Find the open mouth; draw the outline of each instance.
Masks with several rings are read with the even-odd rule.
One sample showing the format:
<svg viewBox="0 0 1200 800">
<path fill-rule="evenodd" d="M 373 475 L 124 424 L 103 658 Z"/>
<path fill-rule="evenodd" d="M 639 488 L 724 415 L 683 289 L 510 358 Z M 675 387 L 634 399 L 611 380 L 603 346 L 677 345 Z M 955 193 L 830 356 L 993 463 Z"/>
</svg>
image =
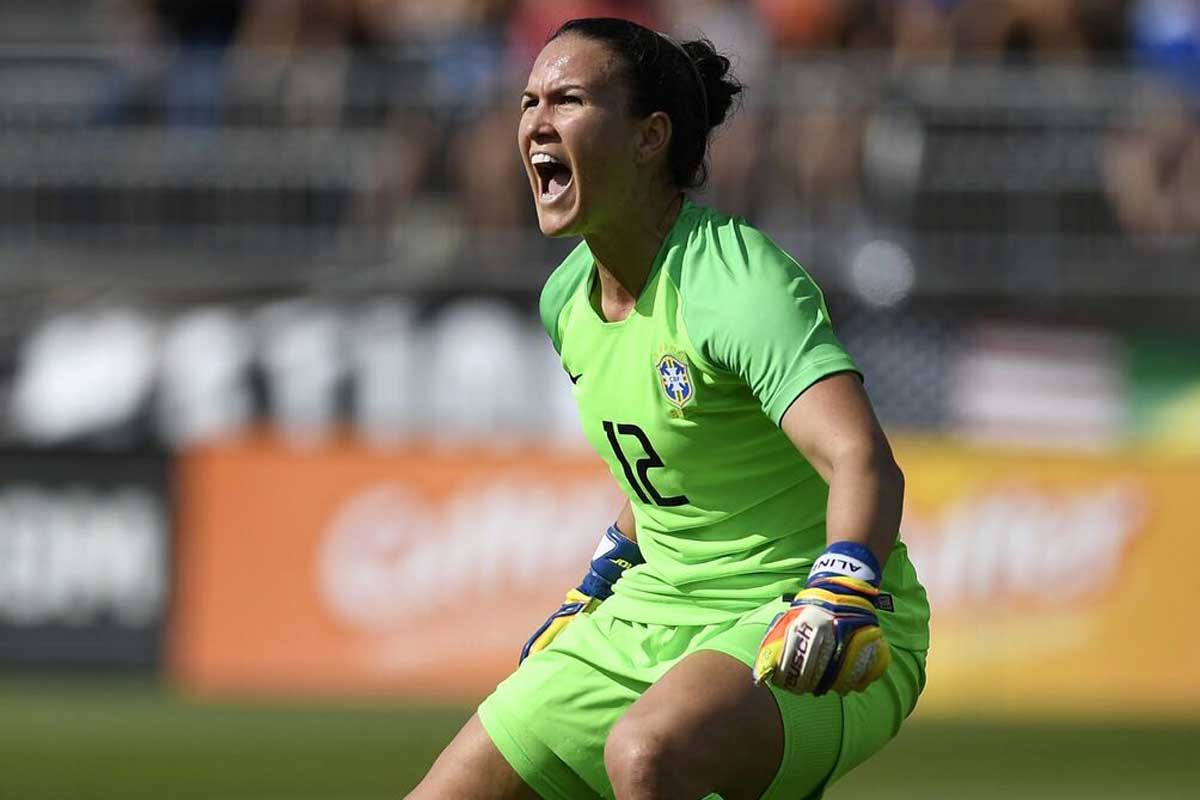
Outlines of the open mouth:
<svg viewBox="0 0 1200 800">
<path fill-rule="evenodd" d="M 544 203 L 552 202 L 560 197 L 571 185 L 573 176 L 570 168 L 563 162 L 547 153 L 535 153 L 531 158 L 531 162 L 539 178 L 540 194 L 540 200 Z"/>
</svg>

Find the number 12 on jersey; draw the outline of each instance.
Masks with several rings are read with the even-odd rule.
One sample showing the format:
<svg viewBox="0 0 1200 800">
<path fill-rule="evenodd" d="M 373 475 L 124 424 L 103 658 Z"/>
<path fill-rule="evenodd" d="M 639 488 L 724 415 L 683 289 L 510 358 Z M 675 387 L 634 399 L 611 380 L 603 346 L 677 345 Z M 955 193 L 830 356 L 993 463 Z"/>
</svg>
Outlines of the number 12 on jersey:
<svg viewBox="0 0 1200 800">
<path fill-rule="evenodd" d="M 615 455 L 622 467 L 625 477 L 637 495 L 643 503 L 652 503 L 664 507 L 674 507 L 688 504 L 689 500 L 685 495 L 678 495 L 663 497 L 650 480 L 648 475 L 649 469 L 665 467 L 645 432 L 638 425 L 627 423 L 616 423 L 604 420 L 603 427 Z M 620 436 L 632 436 L 638 440 L 646 456 L 637 460 L 632 467 L 622 448 Z"/>
</svg>

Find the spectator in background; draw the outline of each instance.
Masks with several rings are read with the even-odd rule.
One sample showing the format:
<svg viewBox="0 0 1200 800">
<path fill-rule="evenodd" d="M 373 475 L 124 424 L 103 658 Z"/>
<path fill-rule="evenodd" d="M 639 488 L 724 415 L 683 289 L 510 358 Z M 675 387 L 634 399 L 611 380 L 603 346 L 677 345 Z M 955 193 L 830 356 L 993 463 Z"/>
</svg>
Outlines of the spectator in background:
<svg viewBox="0 0 1200 800">
<path fill-rule="evenodd" d="M 746 85 L 763 90 L 756 102 L 752 99 L 715 134 L 710 144 L 711 171 L 709 185 L 697 196 L 712 199 L 729 213 L 749 217 L 756 213 L 755 173 L 763 168 L 764 156 L 762 148 L 752 144 L 766 121 L 766 76 L 771 57 L 767 34 L 756 15 L 747 13 L 741 3 L 731 3 L 726 0 L 662 0 L 659 9 L 665 31 L 679 40 L 691 40 L 703 35 L 708 37 L 722 54 L 731 54 L 733 68 Z"/>
<path fill-rule="evenodd" d="M 1105 177 L 1110 199 L 1119 220 L 1129 232 L 1146 237 L 1177 237 L 1181 235 L 1197 236 L 1200 232 L 1200 132 L 1194 106 L 1173 95 L 1161 95 L 1148 102 L 1143 98 L 1141 113 L 1111 137 L 1105 151 Z"/>
<path fill-rule="evenodd" d="M 352 45 L 360 23 L 355 3 L 336 0 L 248 0 L 251 4 L 243 27 L 238 36 L 231 77 L 229 119 L 233 121 L 294 125 L 333 124 L 341 121 Z"/>
<path fill-rule="evenodd" d="M 1200 5 L 1194 0 L 1139 0 L 1129 11 L 1132 46 L 1139 62 L 1172 82 L 1196 99 L 1200 99 Z"/>
<path fill-rule="evenodd" d="M 446 115 L 448 135 L 440 158 L 445 168 L 441 171 L 456 202 L 459 220 L 468 232 L 486 236 L 498 230 L 513 230 L 528 220 L 528 210 L 519 189 L 521 168 L 512 143 L 511 128 L 516 111 L 516 90 L 504 91 L 515 80 L 508 74 L 506 24 L 515 4 L 510 0 L 420 0 L 411 7 L 421 10 L 426 22 L 450 23 L 445 6 L 453 6 L 456 21 L 425 41 L 437 41 L 433 90 Z M 440 14 L 432 9 L 441 6 Z"/>
<path fill-rule="evenodd" d="M 1121 63 L 1128 44 L 1128 28 L 1126 20 L 1131 2 L 1127 0 L 1076 0 L 1073 4 L 1073 20 L 1091 60 L 1101 65 Z"/>
<path fill-rule="evenodd" d="M 891 26 L 894 39 L 892 62 L 897 66 L 902 67 L 914 64 L 946 64 L 951 59 L 953 51 L 953 36 L 948 14 L 957 4 L 959 0 L 908 0 L 894 6 Z"/>
<path fill-rule="evenodd" d="M 360 13 L 388 50 L 388 57 L 377 69 L 395 78 L 389 88 L 381 162 L 387 166 L 381 175 L 375 212 L 381 221 L 399 221 L 407 217 L 421 218 L 425 211 L 411 207 L 419 190 L 433 183 L 454 187 L 453 164 L 449 159 L 454 131 L 466 120 L 488 113 L 479 107 L 496 95 L 504 79 L 504 55 L 502 23 L 512 0 L 410 0 L 401 4 L 387 0 L 357 0 Z M 453 196 L 461 210 L 463 198 Z"/>
<path fill-rule="evenodd" d="M 587 17 L 621 17 L 655 29 L 661 28 L 662 22 L 655 3 L 642 0 L 515 0 L 508 28 L 509 55 L 517 71 L 527 71 L 536 56 L 541 50 L 552 32 L 569 19 Z"/>
<path fill-rule="evenodd" d="M 1078 61 L 1087 59 L 1118 45 L 1122 38 L 1124 9 L 1128 0 L 941 0 L 943 7 L 951 8 L 957 49 L 966 59 L 1020 63 L 1037 60 Z"/>
<path fill-rule="evenodd" d="M 1035 51 L 1045 49 L 1058 49 L 1064 42 L 1066 4 L 1060 0 L 1034 0 L 1030 3 L 1019 0 L 966 0 L 955 9 L 952 17 L 957 49 L 960 56 L 970 61 L 1017 63 L 1027 62 L 1035 57 Z"/>
<path fill-rule="evenodd" d="M 165 117 L 168 123 L 181 124 L 212 125 L 220 121 L 226 78 L 226 56 L 241 23 L 246 9 L 246 0 L 210 0 L 201 4 L 188 0 L 151 0 L 150 5 L 160 27 L 166 32 L 166 41 L 175 45 L 177 49 L 167 69 L 164 90 Z"/>
<path fill-rule="evenodd" d="M 761 19 L 770 39 L 773 49 L 785 56 L 807 51 L 831 49 L 837 27 L 847 11 L 848 3 L 843 3 L 838 0 L 752 0 L 752 6 Z"/>
<path fill-rule="evenodd" d="M 1142 236 L 1175 238 L 1200 235 L 1200 50 L 1200 6 L 1189 0 L 1141 0 L 1130 9 L 1130 34 L 1137 61 L 1163 82 L 1156 93 L 1134 99 L 1138 104 L 1130 121 L 1111 136 L 1105 152 L 1106 186 L 1117 217 L 1129 232 Z"/>
<path fill-rule="evenodd" d="M 404 3 L 393 3 L 388 0 L 359 0 L 370 7 L 379 18 L 390 19 L 393 41 L 422 50 L 432 61 L 429 84 L 424 88 L 437 104 L 452 107 L 472 106 L 486 102 L 505 79 L 504 24 L 514 0 L 410 0 Z"/>
<path fill-rule="evenodd" d="M 462 220 L 469 231 L 486 234 L 516 228 L 530 217 L 528 204 L 520 202 L 525 188 L 520 182 L 523 172 L 511 134 L 513 116 L 513 105 L 495 105 L 485 109 L 473 124 L 465 126 L 452 137 L 447 156 L 447 175 L 457 200 Z"/>
<path fill-rule="evenodd" d="M 250 107 L 276 106 L 279 122 L 360 125 L 382 132 L 373 187 L 354 212 L 361 220 L 390 229 L 437 211 L 439 193 L 426 191 L 439 182 L 460 186 L 447 153 L 452 149 L 447 132 L 462 124 L 462 116 L 487 117 L 477 106 L 503 78 L 503 38 L 499 29 L 510 0 L 291 0 L 259 0 L 241 43 L 246 62 L 243 87 L 254 100 Z M 472 161 L 480 174 L 489 174 L 487 152 Z M 467 206 L 460 221 L 468 225 L 482 224 Z"/>
<path fill-rule="evenodd" d="M 797 103 L 777 106 L 767 148 L 767 162 L 773 165 L 760 182 L 764 211 L 769 213 L 778 208 L 801 209 L 805 224 L 841 220 L 858 208 L 861 191 L 862 138 L 866 119 L 859 92 L 843 92 L 837 82 L 844 77 L 840 67 L 847 66 L 871 88 L 879 78 L 879 52 L 890 44 L 891 4 L 876 1 L 834 2 L 830 0 L 754 0 L 779 54 L 787 59 L 815 58 L 811 67 L 802 63 L 789 69 L 810 70 L 821 77 Z M 831 72 L 829 57 L 835 50 L 861 50 L 864 58 L 841 64 Z M 787 90 L 786 81 L 777 80 L 775 89 Z"/>
<path fill-rule="evenodd" d="M 156 118 L 173 125 L 213 125 L 220 122 L 226 81 L 226 57 L 246 10 L 246 0 L 212 0 L 203 4 L 185 0 L 110 0 L 108 4 L 111 29 L 120 39 L 123 70 L 97 113 L 99 122 L 145 121 Z"/>
</svg>

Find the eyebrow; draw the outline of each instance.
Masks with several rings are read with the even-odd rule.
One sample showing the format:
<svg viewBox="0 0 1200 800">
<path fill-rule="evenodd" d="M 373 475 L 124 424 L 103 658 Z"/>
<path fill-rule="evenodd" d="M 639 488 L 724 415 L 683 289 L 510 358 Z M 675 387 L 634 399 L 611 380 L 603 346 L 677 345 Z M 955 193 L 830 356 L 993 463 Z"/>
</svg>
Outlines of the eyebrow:
<svg viewBox="0 0 1200 800">
<path fill-rule="evenodd" d="M 587 87 L 581 84 L 573 83 L 556 85 L 551 88 L 549 93 L 560 93 L 571 90 L 589 91 Z M 535 95 L 535 93 L 528 87 L 522 91 L 522 97 Z"/>
</svg>

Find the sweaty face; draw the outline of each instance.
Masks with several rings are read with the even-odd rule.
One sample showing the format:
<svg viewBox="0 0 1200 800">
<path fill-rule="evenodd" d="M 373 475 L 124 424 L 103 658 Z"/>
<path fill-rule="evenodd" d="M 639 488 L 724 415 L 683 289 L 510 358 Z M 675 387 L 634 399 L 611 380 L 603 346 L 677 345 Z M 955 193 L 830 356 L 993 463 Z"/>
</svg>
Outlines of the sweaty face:
<svg viewBox="0 0 1200 800">
<path fill-rule="evenodd" d="M 637 126 L 629 111 L 629 97 L 614 56 L 605 45 L 570 33 L 548 43 L 536 60 L 521 100 L 522 114 L 518 132 L 518 144 L 532 190 L 541 231 L 548 236 L 583 235 L 602 223 L 630 193 L 636 173 L 634 141 Z"/>
</svg>

